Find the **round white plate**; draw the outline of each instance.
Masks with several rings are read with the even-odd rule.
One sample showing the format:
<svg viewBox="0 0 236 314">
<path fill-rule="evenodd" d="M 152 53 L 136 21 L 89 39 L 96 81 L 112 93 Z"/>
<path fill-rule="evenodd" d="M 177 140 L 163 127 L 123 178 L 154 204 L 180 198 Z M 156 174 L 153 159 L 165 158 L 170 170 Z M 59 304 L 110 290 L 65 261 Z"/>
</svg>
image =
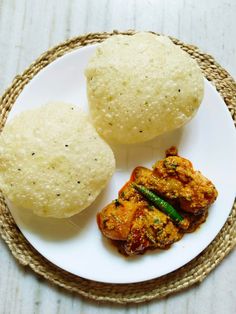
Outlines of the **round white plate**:
<svg viewBox="0 0 236 314">
<path fill-rule="evenodd" d="M 199 111 L 193 120 L 183 128 L 159 137 L 152 141 L 136 145 L 113 147 L 117 163 L 117 169 L 108 186 L 92 205 L 83 212 L 69 219 L 60 220 L 40 218 L 27 211 L 20 211 L 9 203 L 11 212 L 18 226 L 26 238 L 43 256 L 56 265 L 65 270 L 81 277 L 102 282 L 117 283 L 127 283 L 143 281 L 161 276 L 177 269 L 196 257 L 215 237 L 222 227 L 228 216 L 232 207 L 235 195 L 235 189 L 234 182 L 236 170 L 236 140 L 235 131 L 231 117 L 223 100 L 211 84 L 205 79 L 205 95 Z M 217 200 L 210 209 L 207 221 L 194 233 L 185 235 L 182 240 L 176 243 L 168 250 L 162 251 L 158 250 L 148 251 L 145 255 L 127 258 L 119 254 L 109 241 L 102 236 L 96 224 L 96 213 L 117 196 L 117 191 L 128 179 L 133 168 L 139 165 L 150 167 L 156 160 L 164 157 L 164 151 L 172 145 L 177 145 L 180 155 L 190 159 L 198 170 L 214 182 L 219 193 Z M 73 51 L 58 59 L 39 72 L 22 91 L 9 115 L 9 120 L 17 113 L 51 101 L 64 101 L 80 106 L 87 111 L 86 84 L 84 74 L 84 70 L 88 61 L 96 46 L 94 45 Z"/>
</svg>

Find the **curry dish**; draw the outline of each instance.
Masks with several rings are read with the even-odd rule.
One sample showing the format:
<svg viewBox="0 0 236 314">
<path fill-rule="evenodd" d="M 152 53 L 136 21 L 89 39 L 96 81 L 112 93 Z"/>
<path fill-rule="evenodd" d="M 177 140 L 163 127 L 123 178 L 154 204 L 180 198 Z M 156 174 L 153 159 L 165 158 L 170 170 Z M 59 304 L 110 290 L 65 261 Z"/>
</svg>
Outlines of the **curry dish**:
<svg viewBox="0 0 236 314">
<path fill-rule="evenodd" d="M 152 170 L 142 167 L 136 167 L 132 173 L 130 180 L 125 184 L 119 192 L 117 199 L 108 205 L 97 214 L 97 223 L 103 235 L 112 240 L 122 254 L 130 256 L 144 253 L 148 249 L 168 249 L 175 242 L 181 239 L 185 233 L 193 232 L 206 220 L 209 206 L 214 202 L 218 194 L 214 185 L 198 171 L 194 170 L 191 162 L 185 158 L 178 156 L 176 147 L 172 147 L 166 151 L 166 158 L 155 163 Z"/>
</svg>

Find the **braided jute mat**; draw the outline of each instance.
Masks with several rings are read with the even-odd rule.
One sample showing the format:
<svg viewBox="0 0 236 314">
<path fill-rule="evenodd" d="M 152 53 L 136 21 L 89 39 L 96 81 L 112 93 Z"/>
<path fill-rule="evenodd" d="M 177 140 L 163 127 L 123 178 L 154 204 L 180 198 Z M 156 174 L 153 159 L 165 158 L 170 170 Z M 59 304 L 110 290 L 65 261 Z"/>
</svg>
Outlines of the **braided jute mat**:
<svg viewBox="0 0 236 314">
<path fill-rule="evenodd" d="M 191 286 L 196 283 L 201 282 L 221 261 L 232 249 L 236 243 L 236 202 L 235 202 L 230 215 L 221 231 L 211 244 L 199 255 L 186 265 L 175 271 L 159 278 L 143 282 L 131 284 L 106 284 L 92 281 L 81 278 L 67 272 L 59 268 L 48 261 L 35 250 L 24 237 L 18 228 L 10 212 L 5 203 L 2 195 L 0 195 L 0 232 L 2 237 L 9 247 L 15 258 L 24 266 L 28 266 L 35 272 L 53 283 L 71 291 L 94 300 L 118 303 L 137 303 L 147 301 L 156 298 L 161 298 Z M 56 59 L 75 49 L 95 43 L 98 43 L 115 34 L 124 34 L 131 35 L 135 33 L 134 31 L 120 32 L 115 31 L 111 33 L 91 33 L 84 36 L 80 36 L 67 41 L 51 49 L 42 55 L 21 75 L 16 76 L 12 84 L 0 99 L 0 129 L 4 126 L 8 114 L 20 93 L 28 82 L 42 69 Z M 198 62 L 206 78 L 213 83 L 218 91 L 222 96 L 231 114 L 234 121 L 236 122 L 236 83 L 228 73 L 209 55 L 202 53 L 197 47 L 183 43 L 176 39 L 171 38 L 175 44 L 179 45 L 184 50 L 193 58 Z"/>
</svg>

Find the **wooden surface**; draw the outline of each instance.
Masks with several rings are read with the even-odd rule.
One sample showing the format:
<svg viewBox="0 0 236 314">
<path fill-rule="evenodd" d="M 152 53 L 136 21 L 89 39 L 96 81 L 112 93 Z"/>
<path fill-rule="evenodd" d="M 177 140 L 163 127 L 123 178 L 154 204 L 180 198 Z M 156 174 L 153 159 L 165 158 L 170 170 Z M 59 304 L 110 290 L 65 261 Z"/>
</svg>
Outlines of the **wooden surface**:
<svg viewBox="0 0 236 314">
<path fill-rule="evenodd" d="M 38 56 L 52 46 L 73 36 L 90 32 L 133 29 L 142 30 L 150 30 L 174 36 L 188 43 L 195 44 L 204 51 L 209 53 L 236 78 L 236 43 L 235 39 L 236 19 L 236 1 L 232 0 L 155 0 L 63 0 L 0 0 L 0 95 L 6 89 L 16 74 L 20 73 Z M 122 306 L 108 305 L 92 302 L 66 292 L 61 289 L 53 287 L 36 276 L 33 272 L 18 265 L 10 253 L 4 242 L 0 238 L 0 314 L 37 313 L 84 313 L 88 314 L 97 313 L 132 313 L 147 314 L 151 313 L 184 314 L 211 314 L 231 314 L 236 313 L 236 274 L 235 270 L 236 254 L 235 250 L 200 284 L 188 290 L 160 301 L 154 301 L 145 304 Z"/>
</svg>

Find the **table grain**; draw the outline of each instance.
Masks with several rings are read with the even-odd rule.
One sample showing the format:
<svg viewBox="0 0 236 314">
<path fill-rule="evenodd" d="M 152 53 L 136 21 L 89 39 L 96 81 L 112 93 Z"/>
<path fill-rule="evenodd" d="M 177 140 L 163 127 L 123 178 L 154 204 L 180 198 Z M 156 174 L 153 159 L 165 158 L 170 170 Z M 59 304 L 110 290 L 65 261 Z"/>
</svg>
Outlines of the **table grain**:
<svg viewBox="0 0 236 314">
<path fill-rule="evenodd" d="M 0 0 L 0 93 L 1 95 L 13 79 L 15 75 L 20 73 L 36 58 L 50 47 L 74 36 L 90 32 L 134 29 L 139 30 L 150 30 L 176 37 L 185 42 L 195 44 L 203 51 L 213 55 L 218 62 L 236 79 L 236 0 L 230 0 L 132 0 L 16 0 Z M 80 313 L 84 314 L 115 313 L 130 313 L 149 314 L 154 313 L 177 314 L 211 314 L 236 314 L 236 274 L 235 270 L 236 254 L 235 250 L 201 283 L 187 290 L 159 301 L 155 300 L 145 304 L 115 305 L 93 302 L 53 286 L 38 277 L 30 270 L 19 265 L 12 256 L 4 242 L 0 239 L 0 314 L 57 313 Z"/>
</svg>

